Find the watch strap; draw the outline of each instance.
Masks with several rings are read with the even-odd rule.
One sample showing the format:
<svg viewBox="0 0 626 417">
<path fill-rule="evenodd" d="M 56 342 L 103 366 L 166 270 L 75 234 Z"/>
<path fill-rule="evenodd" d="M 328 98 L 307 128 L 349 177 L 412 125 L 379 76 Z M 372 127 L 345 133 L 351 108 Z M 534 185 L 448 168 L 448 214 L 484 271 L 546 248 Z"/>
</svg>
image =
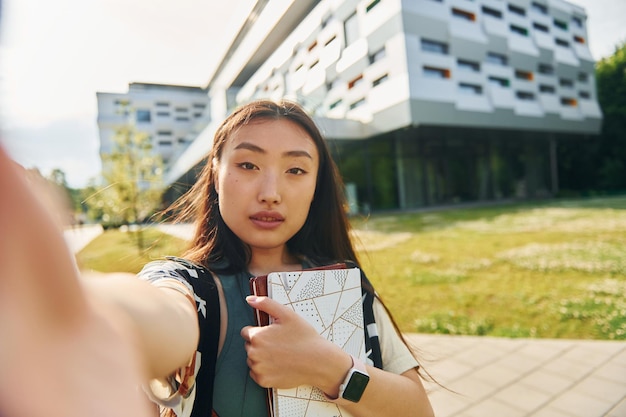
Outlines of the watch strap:
<svg viewBox="0 0 626 417">
<path fill-rule="evenodd" d="M 354 356 L 350 355 L 352 360 L 352 367 L 348 371 L 343 381 L 339 387 L 338 397 L 334 398 L 330 397 L 324 393 L 325 398 L 330 401 L 335 402 L 346 399 L 350 401 L 355 401 L 348 398 L 344 397 L 344 393 L 350 382 L 353 377 L 354 373 L 358 373 L 363 375 L 369 379 L 369 375 L 363 362 Z"/>
</svg>

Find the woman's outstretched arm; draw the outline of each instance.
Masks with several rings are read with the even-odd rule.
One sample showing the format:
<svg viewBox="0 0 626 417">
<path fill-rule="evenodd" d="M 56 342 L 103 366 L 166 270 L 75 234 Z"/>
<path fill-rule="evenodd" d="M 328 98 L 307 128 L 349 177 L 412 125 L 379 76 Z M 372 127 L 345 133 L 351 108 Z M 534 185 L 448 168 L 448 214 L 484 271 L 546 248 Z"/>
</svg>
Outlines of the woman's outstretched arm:
<svg viewBox="0 0 626 417">
<path fill-rule="evenodd" d="M 140 314 L 147 312 L 144 304 L 133 301 L 123 289 L 126 284 L 145 292 L 135 292 L 135 298 L 141 300 L 143 295 L 163 301 L 164 311 L 190 325 L 177 327 L 188 334 L 184 346 L 193 346 L 195 310 L 182 293 L 166 297 L 164 292 L 129 277 L 102 278 L 83 286 L 72 256 L 63 238 L 60 226 L 55 223 L 54 208 L 45 206 L 37 195 L 41 190 L 28 183 L 23 169 L 12 161 L 0 145 L 0 415 L 13 417 L 30 416 L 60 417 L 73 416 L 148 416 L 152 411 L 140 388 L 144 380 L 163 370 L 154 364 L 154 356 L 160 352 L 149 349 L 155 344 L 152 338 L 161 336 L 159 329 L 167 331 L 172 325 L 144 327 L 148 319 Z M 176 355 L 163 361 L 173 369 L 192 354 L 193 348 L 179 347 Z"/>
</svg>

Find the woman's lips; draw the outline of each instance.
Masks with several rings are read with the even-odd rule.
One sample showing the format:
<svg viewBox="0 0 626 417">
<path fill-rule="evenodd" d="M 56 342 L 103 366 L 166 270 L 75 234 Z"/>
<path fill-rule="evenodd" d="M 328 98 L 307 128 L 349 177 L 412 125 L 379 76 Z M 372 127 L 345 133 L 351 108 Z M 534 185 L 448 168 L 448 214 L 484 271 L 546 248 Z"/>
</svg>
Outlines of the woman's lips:
<svg viewBox="0 0 626 417">
<path fill-rule="evenodd" d="M 280 225 L 284 221 L 284 217 L 278 213 L 266 212 L 261 212 L 250 216 L 250 220 L 259 227 L 269 229 L 274 228 Z"/>
</svg>

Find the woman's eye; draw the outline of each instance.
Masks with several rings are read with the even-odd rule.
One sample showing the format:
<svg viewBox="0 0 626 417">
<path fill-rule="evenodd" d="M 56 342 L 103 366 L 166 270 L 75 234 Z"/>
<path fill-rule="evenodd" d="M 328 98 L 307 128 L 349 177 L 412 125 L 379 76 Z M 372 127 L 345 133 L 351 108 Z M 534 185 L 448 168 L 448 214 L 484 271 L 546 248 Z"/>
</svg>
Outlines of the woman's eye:
<svg viewBox="0 0 626 417">
<path fill-rule="evenodd" d="M 307 172 L 300 168 L 292 168 L 287 171 L 287 172 L 291 174 L 300 175 L 304 174 Z"/>
<path fill-rule="evenodd" d="M 256 169 L 256 166 L 253 164 L 249 162 L 238 163 L 238 167 L 242 168 L 246 170 L 252 170 Z"/>
</svg>

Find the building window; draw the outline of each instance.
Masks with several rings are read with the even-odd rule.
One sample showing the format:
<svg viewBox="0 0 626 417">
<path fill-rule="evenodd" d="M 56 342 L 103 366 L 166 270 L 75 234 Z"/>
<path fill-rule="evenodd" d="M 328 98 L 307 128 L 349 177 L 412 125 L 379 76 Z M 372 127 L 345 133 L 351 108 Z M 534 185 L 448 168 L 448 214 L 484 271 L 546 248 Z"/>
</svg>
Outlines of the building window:
<svg viewBox="0 0 626 417">
<path fill-rule="evenodd" d="M 513 13 L 521 16 L 525 16 L 526 14 L 525 9 L 511 4 L 508 4 L 508 10 Z"/>
<path fill-rule="evenodd" d="M 344 31 L 346 46 L 350 45 L 357 40 L 359 36 L 359 32 L 357 16 L 356 12 L 355 12 L 347 18 L 344 23 Z"/>
<path fill-rule="evenodd" d="M 170 116 L 170 112 L 164 111 L 159 111 L 155 114 L 159 117 L 168 117 Z"/>
<path fill-rule="evenodd" d="M 329 83 L 328 82 L 327 89 L 329 91 L 341 85 L 342 81 L 340 78 L 336 78 Z"/>
<path fill-rule="evenodd" d="M 450 78 L 451 74 L 449 69 L 438 68 L 429 66 L 424 66 L 423 69 L 423 73 L 424 77 L 433 78 Z"/>
<path fill-rule="evenodd" d="M 528 36 L 528 30 L 525 28 L 515 25 L 510 25 L 510 28 L 511 32 L 524 36 Z"/>
<path fill-rule="evenodd" d="M 314 61 L 310 66 L 309 69 L 311 69 L 315 67 L 319 62 L 319 60 Z"/>
<path fill-rule="evenodd" d="M 538 66 L 538 72 L 541 74 L 547 75 L 551 75 L 554 74 L 554 68 L 552 65 L 543 63 L 540 63 Z"/>
<path fill-rule="evenodd" d="M 317 45 L 317 41 L 313 41 L 311 45 L 308 48 L 308 52 L 311 52 Z"/>
<path fill-rule="evenodd" d="M 563 30 L 567 30 L 568 28 L 568 27 L 567 23 L 561 20 L 555 19 L 554 20 L 554 25 L 559 28 Z"/>
<path fill-rule="evenodd" d="M 507 57 L 505 55 L 493 52 L 488 52 L 485 61 L 488 63 L 499 65 L 506 66 L 508 61 Z"/>
<path fill-rule="evenodd" d="M 521 80 L 532 81 L 533 79 L 533 73 L 531 72 L 520 70 L 515 70 L 515 76 L 516 78 Z"/>
<path fill-rule="evenodd" d="M 195 113 L 192 115 L 196 118 L 198 118 L 202 117 L 202 113 Z"/>
<path fill-rule="evenodd" d="M 175 110 L 176 112 L 180 112 L 183 113 L 188 112 L 188 108 L 184 107 L 176 107 Z"/>
<path fill-rule="evenodd" d="M 474 84 L 466 83 L 459 83 L 459 93 L 463 94 L 476 95 L 481 95 L 482 93 L 482 86 Z"/>
<path fill-rule="evenodd" d="M 380 3 L 380 0 L 374 0 L 367 6 L 366 7 L 366 13 L 370 12 L 370 11 Z"/>
<path fill-rule="evenodd" d="M 583 99 L 590 99 L 590 93 L 587 91 L 580 91 L 579 93 L 579 97 Z"/>
<path fill-rule="evenodd" d="M 521 100 L 528 101 L 534 101 L 535 99 L 535 97 L 533 93 L 532 92 L 524 91 L 516 91 L 516 97 Z"/>
<path fill-rule="evenodd" d="M 533 28 L 537 30 L 545 33 L 549 33 L 549 27 L 545 25 L 535 22 L 533 22 Z"/>
<path fill-rule="evenodd" d="M 188 117 L 180 116 L 178 117 L 176 117 L 175 120 L 181 122 L 188 122 L 190 119 Z"/>
<path fill-rule="evenodd" d="M 351 89 L 357 86 L 363 82 L 363 76 L 362 74 L 356 77 L 348 83 L 348 89 Z"/>
<path fill-rule="evenodd" d="M 502 18 L 502 12 L 498 10 L 484 6 L 482 6 L 482 10 L 483 14 L 489 16 L 500 19 Z"/>
<path fill-rule="evenodd" d="M 577 106 L 577 100 L 573 98 L 569 97 L 561 97 L 561 104 L 564 106 L 573 107 Z"/>
<path fill-rule="evenodd" d="M 578 75 L 577 80 L 584 83 L 588 82 L 589 78 L 589 74 L 588 73 L 580 72 Z"/>
<path fill-rule="evenodd" d="M 370 64 L 371 64 L 378 61 L 382 59 L 386 56 L 386 50 L 384 46 L 383 48 L 382 48 L 370 55 L 369 60 Z"/>
<path fill-rule="evenodd" d="M 163 147 L 167 147 L 172 146 L 172 142 L 171 141 L 161 140 L 159 142 L 158 140 L 158 145 Z"/>
<path fill-rule="evenodd" d="M 561 87 L 572 88 L 574 87 L 574 83 L 573 80 L 569 79 L 561 78 L 559 80 L 559 84 Z"/>
<path fill-rule="evenodd" d="M 474 14 L 470 12 L 456 8 L 452 8 L 452 16 L 458 18 L 468 21 L 475 21 L 476 19 Z"/>
<path fill-rule="evenodd" d="M 332 36 L 324 45 L 324 47 L 326 47 L 332 43 L 332 42 L 336 40 L 336 36 Z"/>
<path fill-rule="evenodd" d="M 585 39 L 582 37 L 576 35 L 575 34 L 573 38 L 576 43 L 585 44 Z"/>
<path fill-rule="evenodd" d="M 548 94 L 554 94 L 556 90 L 555 91 L 555 87 L 551 85 L 541 84 L 539 86 L 539 90 L 541 93 Z"/>
<path fill-rule="evenodd" d="M 388 74 L 384 74 L 384 75 L 376 79 L 372 82 L 373 87 L 375 87 L 389 79 Z"/>
<path fill-rule="evenodd" d="M 136 121 L 139 123 L 147 123 L 151 122 L 151 112 L 148 110 L 142 109 L 138 109 L 136 112 Z"/>
<path fill-rule="evenodd" d="M 538 13 L 546 15 L 548 14 L 548 8 L 546 5 L 538 3 L 539 2 L 532 2 L 531 5 L 531 10 L 532 10 Z"/>
<path fill-rule="evenodd" d="M 178 144 L 180 145 L 184 145 L 190 142 L 188 141 L 184 138 L 178 138 Z"/>
<path fill-rule="evenodd" d="M 162 136 L 172 136 L 172 131 L 166 130 L 159 130 L 158 132 L 157 130 L 157 135 Z"/>
<path fill-rule="evenodd" d="M 572 19 L 572 21 L 577 27 L 582 28 L 583 28 L 583 22 L 582 18 L 575 16 L 573 16 Z"/>
<path fill-rule="evenodd" d="M 508 79 L 494 76 L 489 76 L 488 79 L 489 83 L 496 86 L 503 87 L 509 87 L 510 83 Z"/>
<path fill-rule="evenodd" d="M 341 104 L 342 103 L 342 99 L 339 99 L 334 102 L 330 104 L 329 109 L 331 110 L 335 108 Z"/>
<path fill-rule="evenodd" d="M 466 70 L 473 72 L 480 72 L 480 64 L 477 62 L 460 59 L 458 59 L 457 62 L 457 66 L 459 69 Z"/>
<path fill-rule="evenodd" d="M 448 54 L 448 45 L 445 43 L 437 41 L 426 39 L 421 39 L 421 47 L 422 51 L 443 54 Z"/>
<path fill-rule="evenodd" d="M 569 42 L 565 40 L 558 38 L 556 38 L 555 41 L 556 45 L 563 47 L 569 47 Z"/>
<path fill-rule="evenodd" d="M 161 102 L 157 102 L 154 104 L 158 107 L 169 107 L 170 103 L 169 102 L 165 102 L 159 101 Z"/>
<path fill-rule="evenodd" d="M 193 103 L 193 108 L 200 109 L 204 109 L 206 108 L 206 104 L 204 103 Z"/>
<path fill-rule="evenodd" d="M 365 104 L 365 99 L 363 98 L 360 99 L 350 104 L 349 109 L 352 110 Z"/>
</svg>

